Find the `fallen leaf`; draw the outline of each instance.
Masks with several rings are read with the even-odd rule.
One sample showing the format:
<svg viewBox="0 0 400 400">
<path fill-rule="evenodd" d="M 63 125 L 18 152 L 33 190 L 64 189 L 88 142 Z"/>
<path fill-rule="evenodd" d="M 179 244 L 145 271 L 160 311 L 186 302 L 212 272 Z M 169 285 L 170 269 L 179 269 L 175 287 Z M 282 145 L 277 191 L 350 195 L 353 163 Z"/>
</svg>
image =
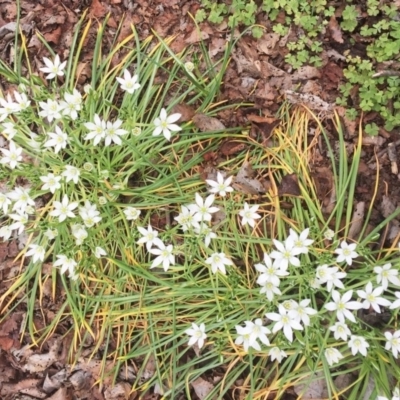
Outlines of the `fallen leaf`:
<svg viewBox="0 0 400 400">
<path fill-rule="evenodd" d="M 287 195 L 300 196 L 301 193 L 300 188 L 298 183 L 298 179 L 296 174 L 292 173 L 293 174 L 288 174 L 283 177 L 280 184 L 278 188 L 278 195 L 281 196 Z"/>
<path fill-rule="evenodd" d="M 257 40 L 257 48 L 260 52 L 265 54 L 270 55 L 274 54 L 276 52 L 275 47 L 279 41 L 280 37 L 280 35 L 276 33 L 265 33 L 261 38 Z"/>
<path fill-rule="evenodd" d="M 310 400 L 312 399 L 317 400 L 328 399 L 328 394 L 327 385 L 326 381 L 321 373 L 315 374 L 315 379 L 309 382 L 302 384 L 294 385 L 294 389 L 297 395 L 303 400 Z"/>
<path fill-rule="evenodd" d="M 174 105 L 171 111 L 171 113 L 177 113 L 181 114 L 181 116 L 179 120 L 179 122 L 186 122 L 191 120 L 195 114 L 195 110 L 190 106 L 186 104 L 182 103 L 181 103 Z"/>
<path fill-rule="evenodd" d="M 328 28 L 330 32 L 332 39 L 339 43 L 343 43 L 344 41 L 342 36 L 342 32 L 339 24 L 336 19 L 335 15 L 332 15 L 328 24 Z"/>
<path fill-rule="evenodd" d="M 333 108 L 333 104 L 328 103 L 324 101 L 319 97 L 311 94 L 303 94 L 295 92 L 291 90 L 286 90 L 286 96 L 288 101 L 293 104 L 303 104 L 309 108 L 313 110 L 323 111 L 328 112 L 332 112 Z"/>
<path fill-rule="evenodd" d="M 349 238 L 355 240 L 358 235 L 360 232 L 364 221 L 365 207 L 365 202 L 358 202 L 355 207 L 354 209 L 350 227 L 348 235 Z"/>
<path fill-rule="evenodd" d="M 226 129 L 222 122 L 216 118 L 207 116 L 204 114 L 199 113 L 199 114 L 194 115 L 193 119 L 192 117 L 193 122 L 198 129 L 203 132 L 210 132 L 214 131 L 225 130 Z"/>
<path fill-rule="evenodd" d="M 292 80 L 296 81 L 301 80 L 317 79 L 321 77 L 321 73 L 320 70 L 315 67 L 311 66 L 304 66 L 302 67 L 301 67 L 293 73 L 292 78 Z"/>
<path fill-rule="evenodd" d="M 255 172 L 252 167 L 250 163 L 246 161 L 243 164 L 236 177 L 232 186 L 235 189 L 243 193 L 250 194 L 261 194 L 266 192 L 266 189 L 262 183 L 257 179 L 253 178 Z"/>
<path fill-rule="evenodd" d="M 191 384 L 195 392 L 199 399 L 199 400 L 203 400 L 207 398 L 208 398 L 208 394 L 214 389 L 214 386 L 209 382 L 200 377 L 195 380 L 195 381 L 191 382 Z"/>
<path fill-rule="evenodd" d="M 58 351 L 60 344 L 60 340 L 56 340 L 51 346 L 48 353 L 40 354 L 34 354 L 28 357 L 26 364 L 22 367 L 24 371 L 27 371 L 31 373 L 35 373 L 42 372 L 58 360 Z"/>
<path fill-rule="evenodd" d="M 237 141 L 228 139 L 229 140 L 226 140 L 221 144 L 220 151 L 224 156 L 227 156 L 236 154 L 244 150 L 247 146 L 242 142 Z"/>
<path fill-rule="evenodd" d="M 93 17 L 97 18 L 101 18 L 105 16 L 107 11 L 106 9 L 99 0 L 92 0 L 90 8 L 90 12 Z"/>
</svg>

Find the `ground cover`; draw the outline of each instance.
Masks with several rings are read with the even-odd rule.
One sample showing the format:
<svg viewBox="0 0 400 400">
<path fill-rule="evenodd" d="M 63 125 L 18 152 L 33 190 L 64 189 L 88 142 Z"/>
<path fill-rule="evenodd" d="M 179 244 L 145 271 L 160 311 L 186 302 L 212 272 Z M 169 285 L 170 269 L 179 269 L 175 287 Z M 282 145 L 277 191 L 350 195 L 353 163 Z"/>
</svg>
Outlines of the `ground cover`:
<svg viewBox="0 0 400 400">
<path fill-rule="evenodd" d="M 97 68 L 82 64 L 92 32 L 84 17 L 75 31 L 65 67 L 53 55 L 32 70 L 27 67 L 28 40 L 19 55 L 23 68 L 14 70 L 2 65 L 6 99 L 2 106 L 4 121 L 16 123 L 15 140 L 12 131 L 5 132 L 4 190 L 14 217 L 5 212 L 2 234 L 5 240 L 11 222 L 23 235 L 25 224 L 18 213 L 25 202 L 16 188 L 29 187 L 36 201 L 25 228 L 30 235 L 14 237 L 14 251 L 21 263 L 3 263 L 2 303 L 6 324 L 2 326 L 3 364 L 14 363 L 3 396 L 20 390 L 43 397 L 42 375 L 49 371 L 48 394 L 67 397 L 72 389 L 80 396 L 130 397 L 201 398 L 269 398 L 297 396 L 309 397 L 311 390 L 326 398 L 389 395 L 397 380 L 396 363 L 397 351 L 396 308 L 398 222 L 395 202 L 382 190 L 383 178 L 395 179 L 385 166 L 386 151 L 379 155 L 369 150 L 361 125 L 349 133 L 339 115 L 319 98 L 288 93 L 293 102 L 303 103 L 324 114 L 317 117 L 309 108 L 282 106 L 276 116 L 268 115 L 261 104 L 238 103 L 236 98 L 223 98 L 232 89 L 230 56 L 238 46 L 251 53 L 247 42 L 233 36 L 225 44 L 219 59 L 200 41 L 200 47 L 179 53 L 172 39 L 142 38 L 127 25 L 121 44 L 117 39 L 105 53 L 103 45 L 109 34 L 106 20 L 94 36 L 92 57 Z M 17 327 L 22 323 L 26 332 L 23 343 L 42 345 L 32 350 L 19 344 Z M 98 379 L 104 388 L 86 389 Z M 353 297 L 353 302 L 342 311 L 338 306 Z M 377 169 L 371 180 L 370 156 Z M 101 10 L 101 3 L 94 2 L 91 11 Z M 68 362 L 78 360 L 73 374 Z M 49 76 L 55 63 L 57 76 Z M 246 63 L 236 58 L 236 67 Z"/>
</svg>

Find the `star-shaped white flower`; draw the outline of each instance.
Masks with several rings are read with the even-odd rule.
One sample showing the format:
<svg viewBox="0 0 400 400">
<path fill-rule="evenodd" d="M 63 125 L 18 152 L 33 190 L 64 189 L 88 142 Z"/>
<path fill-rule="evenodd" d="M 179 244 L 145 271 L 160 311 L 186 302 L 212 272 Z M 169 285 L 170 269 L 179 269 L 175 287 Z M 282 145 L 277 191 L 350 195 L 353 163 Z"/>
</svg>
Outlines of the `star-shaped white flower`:
<svg viewBox="0 0 400 400">
<path fill-rule="evenodd" d="M 124 78 L 118 77 L 116 79 L 120 84 L 121 89 L 129 93 L 129 94 L 133 94 L 135 90 L 139 89 L 142 86 L 137 82 L 138 80 L 138 75 L 134 75 L 132 76 L 130 72 L 126 69 L 124 71 Z"/>
<path fill-rule="evenodd" d="M 219 211 L 218 207 L 213 207 L 212 205 L 215 199 L 215 195 L 209 195 L 205 200 L 201 197 L 199 193 L 195 193 L 195 199 L 196 203 L 188 205 L 188 207 L 193 214 L 194 212 L 194 219 L 199 222 L 206 221 L 211 221 L 213 213 Z"/>
<path fill-rule="evenodd" d="M 289 236 L 291 236 L 293 240 L 294 244 L 294 248 L 299 249 L 299 250 L 301 254 L 307 254 L 308 252 L 308 248 L 314 241 L 315 240 L 308 239 L 309 230 L 311 229 L 308 228 L 304 229 L 300 234 L 300 235 L 290 228 L 289 231 Z"/>
<path fill-rule="evenodd" d="M 340 352 L 340 351 L 334 348 L 329 348 L 324 351 L 324 353 L 325 357 L 329 365 L 332 366 L 332 365 L 337 363 L 344 357 Z"/>
<path fill-rule="evenodd" d="M 45 79 L 52 79 L 56 77 L 57 76 L 63 76 L 64 74 L 64 70 L 66 65 L 66 61 L 65 61 L 61 63 L 58 53 L 55 57 L 54 61 L 52 61 L 44 56 L 43 60 L 46 66 L 47 67 L 44 67 L 40 68 L 41 71 L 48 74 Z"/>
<path fill-rule="evenodd" d="M 188 343 L 189 346 L 192 346 L 197 343 L 199 349 L 201 349 L 204 345 L 205 340 L 207 337 L 205 330 L 206 328 L 204 323 L 201 323 L 199 327 L 196 323 L 192 323 L 192 327 L 184 331 L 189 336 L 190 336 Z"/>
<path fill-rule="evenodd" d="M 32 256 L 32 259 L 34 263 L 38 261 L 44 261 L 45 253 L 45 248 L 42 246 L 35 244 L 30 244 L 29 247 L 30 250 L 26 252 L 25 256 Z"/>
<path fill-rule="evenodd" d="M 211 265 L 211 269 L 214 274 L 216 274 L 218 270 L 223 274 L 226 275 L 226 270 L 225 266 L 230 265 L 234 265 L 232 261 L 226 257 L 226 255 L 222 252 L 220 253 L 216 253 L 212 254 L 209 258 L 207 258 L 205 262 L 210 265 Z"/>
<path fill-rule="evenodd" d="M 158 248 L 151 249 L 148 251 L 152 254 L 156 255 L 158 256 L 154 259 L 152 264 L 150 268 L 154 268 L 162 264 L 163 266 L 164 272 L 168 270 L 170 266 L 175 264 L 175 257 L 173 253 L 173 246 L 171 245 L 165 246 L 163 242 L 159 243 Z"/>
<path fill-rule="evenodd" d="M 140 210 L 134 207 L 128 207 L 124 210 L 124 214 L 126 215 L 127 220 L 135 220 L 140 216 L 141 212 Z"/>
<path fill-rule="evenodd" d="M 368 282 L 364 290 L 357 290 L 357 295 L 363 299 L 362 305 L 364 309 L 368 309 L 371 307 L 378 313 L 382 312 L 381 311 L 379 306 L 389 307 L 391 305 L 390 301 L 380 296 L 383 292 L 383 287 L 381 286 L 374 289 L 371 282 Z"/>
<path fill-rule="evenodd" d="M 69 141 L 69 139 L 68 135 L 61 130 L 59 126 L 55 126 L 55 132 L 50 132 L 48 133 L 49 139 L 44 144 L 45 147 L 53 147 L 55 153 L 58 153 L 61 149 L 65 149 Z"/>
<path fill-rule="evenodd" d="M 9 145 L 9 149 L 0 149 L 0 150 L 3 154 L 5 156 L 1 158 L 0 163 L 3 164 L 11 169 L 15 169 L 18 165 L 19 163 L 22 159 L 22 148 L 16 146 L 14 142 L 10 141 Z"/>
<path fill-rule="evenodd" d="M 52 173 L 50 173 L 46 176 L 41 176 L 40 179 L 44 184 L 41 188 L 43 190 L 50 190 L 50 192 L 54 194 L 56 190 L 61 188 L 61 184 L 59 183 L 61 179 L 61 176 L 56 176 Z"/>
<path fill-rule="evenodd" d="M 253 229 L 255 226 L 255 220 L 261 218 L 261 214 L 260 216 L 256 211 L 258 210 L 259 206 L 260 205 L 254 205 L 250 207 L 248 203 L 246 201 L 244 204 L 244 209 L 240 210 L 239 214 L 242 218 L 241 223 L 243 227 L 247 224 L 249 224 Z"/>
<path fill-rule="evenodd" d="M 60 119 L 62 117 L 61 113 L 62 109 L 60 104 L 56 101 L 51 99 L 47 99 L 47 102 L 39 102 L 40 108 L 41 106 L 41 110 L 38 115 L 44 118 L 47 118 L 49 122 L 52 122 L 54 118 L 54 120 Z"/>
<path fill-rule="evenodd" d="M 277 347 L 274 347 L 270 349 L 268 354 L 271 358 L 271 361 L 277 360 L 278 364 L 279 363 L 283 360 L 282 359 L 287 357 L 287 355 L 285 351 L 281 350 Z"/>
<path fill-rule="evenodd" d="M 274 259 L 274 264 L 278 266 L 282 270 L 286 270 L 290 264 L 296 267 L 300 267 L 300 261 L 297 257 L 300 253 L 299 249 L 294 247 L 294 243 L 293 238 L 289 237 L 283 243 L 273 238 L 273 242 L 277 250 L 273 250 L 269 256 Z"/>
<path fill-rule="evenodd" d="M 69 272 L 69 277 L 73 280 L 79 279 L 78 278 L 78 276 L 75 271 L 77 264 L 72 258 L 68 258 L 67 256 L 63 255 L 57 255 L 57 261 L 53 263 L 53 267 L 57 267 L 61 266 L 61 269 L 60 273 L 63 274 L 67 271 Z"/>
<path fill-rule="evenodd" d="M 348 336 L 351 336 L 351 332 L 346 323 L 337 321 L 334 325 L 329 328 L 330 331 L 334 332 L 334 336 L 336 340 L 343 339 L 341 340 L 347 341 Z"/>
<path fill-rule="evenodd" d="M 355 250 L 358 244 L 354 243 L 349 244 L 348 245 L 346 241 L 342 241 L 340 245 L 340 248 L 335 249 L 335 253 L 338 254 L 336 261 L 339 262 L 346 261 L 347 265 L 352 265 L 352 261 L 353 259 L 358 257 L 358 253 Z"/>
<path fill-rule="evenodd" d="M 231 176 L 225 179 L 223 175 L 218 170 L 217 175 L 217 181 L 212 180 L 210 179 L 206 179 L 207 184 L 210 186 L 209 192 L 215 194 L 219 193 L 218 194 L 223 197 L 228 193 L 233 191 L 233 189 L 230 185 L 232 181 L 233 177 Z"/>
<path fill-rule="evenodd" d="M 400 286 L 400 280 L 398 277 L 398 270 L 394 268 L 392 268 L 392 264 L 391 263 L 387 263 L 381 267 L 379 266 L 374 267 L 374 271 L 377 275 L 376 279 L 378 284 L 381 284 L 384 290 L 387 290 L 390 281 L 393 285 Z"/>
<path fill-rule="evenodd" d="M 109 146 L 112 142 L 118 145 L 121 145 L 122 143 L 120 136 L 125 135 L 129 132 L 123 129 L 119 129 L 122 124 L 124 122 L 118 119 L 114 122 L 107 121 L 106 126 L 105 135 L 104 133 L 105 142 L 105 146 Z"/>
<path fill-rule="evenodd" d="M 400 330 L 398 330 L 393 333 L 387 331 L 384 334 L 387 341 L 385 345 L 385 349 L 388 350 L 392 350 L 393 356 L 397 359 L 400 352 Z"/>
<path fill-rule="evenodd" d="M 278 309 L 279 307 L 279 313 L 267 313 L 265 314 L 267 318 L 275 322 L 272 332 L 275 333 L 282 329 L 285 336 L 289 341 L 289 342 L 293 342 L 293 330 L 303 330 L 303 328 L 299 322 L 291 316 L 283 305 L 279 303 Z"/>
<path fill-rule="evenodd" d="M 84 123 L 84 126 L 90 131 L 84 138 L 85 140 L 89 140 L 94 139 L 93 141 L 93 145 L 97 146 L 104 137 L 106 133 L 106 122 L 100 118 L 98 114 L 95 114 L 94 118 L 94 122 L 92 122 Z"/>
<path fill-rule="evenodd" d="M 76 185 L 78 183 L 80 174 L 80 170 L 79 169 L 75 167 L 70 165 L 67 165 L 66 164 L 65 169 L 62 174 L 63 178 L 64 176 L 67 183 L 72 180 Z"/>
<path fill-rule="evenodd" d="M 352 335 L 350 340 L 348 343 L 348 345 L 351 349 L 352 354 L 355 355 L 359 352 L 361 354 L 365 357 L 367 354 L 367 349 L 369 346 L 368 342 L 362 337 L 360 336 Z"/>
<path fill-rule="evenodd" d="M 57 201 L 53 201 L 54 209 L 54 210 L 50 212 L 50 216 L 54 216 L 59 218 L 59 222 L 63 222 L 67 217 L 72 218 L 76 217 L 72 211 L 78 206 L 78 202 L 74 202 L 70 203 L 67 195 L 64 195 L 62 200 L 61 202 Z"/>
<path fill-rule="evenodd" d="M 158 237 L 158 232 L 152 228 L 150 224 L 149 224 L 147 229 L 143 227 L 138 227 L 139 232 L 143 235 L 142 236 L 137 242 L 139 244 L 146 244 L 146 247 L 149 252 L 152 247 L 154 245 L 158 247 L 162 247 L 163 246 L 163 242 Z"/>
<path fill-rule="evenodd" d="M 168 116 L 166 110 L 162 107 L 160 114 L 160 116 L 155 119 L 153 123 L 155 126 L 152 136 L 158 136 L 162 133 L 169 142 L 171 138 L 171 132 L 176 132 L 182 130 L 179 126 L 173 123 L 180 119 L 181 115 L 180 113 L 175 113 Z"/>
<path fill-rule="evenodd" d="M 339 292 L 333 289 L 332 294 L 332 298 L 333 302 L 328 302 L 330 303 L 325 304 L 325 308 L 330 311 L 336 311 L 337 318 L 340 322 L 344 322 L 346 318 L 353 322 L 356 322 L 354 315 L 352 314 L 350 310 L 357 310 L 362 308 L 362 304 L 357 301 L 350 301 L 353 293 L 352 289 L 348 291 L 341 296 Z"/>
</svg>

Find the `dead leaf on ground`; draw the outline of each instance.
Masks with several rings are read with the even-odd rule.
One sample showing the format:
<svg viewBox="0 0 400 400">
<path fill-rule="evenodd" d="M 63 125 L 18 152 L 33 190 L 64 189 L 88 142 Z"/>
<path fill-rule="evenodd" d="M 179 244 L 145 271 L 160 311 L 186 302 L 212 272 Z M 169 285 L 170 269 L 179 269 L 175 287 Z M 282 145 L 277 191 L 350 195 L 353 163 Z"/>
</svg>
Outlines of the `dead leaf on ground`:
<svg viewBox="0 0 400 400">
<path fill-rule="evenodd" d="M 210 132 L 215 131 L 224 130 L 226 129 L 224 125 L 219 119 L 212 117 L 210 117 L 204 114 L 200 113 L 197 113 L 192 119 L 194 124 L 200 131 L 205 132 Z"/>
<path fill-rule="evenodd" d="M 354 209 L 350 227 L 348 237 L 351 239 L 355 240 L 358 235 L 361 231 L 364 220 L 365 208 L 365 202 L 358 202 L 355 207 Z"/>
<path fill-rule="evenodd" d="M 101 18 L 105 16 L 107 12 L 107 11 L 104 5 L 98 0 L 92 0 L 90 8 L 90 13 L 93 17 L 97 18 Z"/>
<path fill-rule="evenodd" d="M 278 188 L 278 195 L 281 196 L 291 195 L 296 196 L 300 196 L 301 192 L 298 182 L 298 178 L 296 174 L 292 173 L 293 174 L 288 174 L 283 177 L 280 184 Z"/>
<path fill-rule="evenodd" d="M 335 16 L 336 15 L 332 15 L 328 24 L 328 28 L 330 32 L 332 39 L 339 43 L 343 43 L 344 41 L 342 36 L 342 32 L 340 27 Z"/>
<path fill-rule="evenodd" d="M 200 377 L 195 380 L 195 381 L 191 382 L 191 384 L 195 392 L 199 399 L 199 400 L 203 400 L 206 399 L 209 394 L 214 388 L 214 386 L 209 382 Z M 215 397 L 212 398 L 215 399 Z"/>
<path fill-rule="evenodd" d="M 266 193 L 267 189 L 260 180 L 254 178 L 255 172 L 252 167 L 250 163 L 246 161 L 243 164 L 236 177 L 232 186 L 234 189 L 242 193 L 255 195 L 258 194 Z"/>
<path fill-rule="evenodd" d="M 22 369 L 31 373 L 37 373 L 43 371 L 53 364 L 58 360 L 58 350 L 60 346 L 61 342 L 59 339 L 54 341 L 54 342 L 50 347 L 48 353 L 38 354 L 34 354 L 28 357 L 26 364 L 22 366 Z"/>
<path fill-rule="evenodd" d="M 320 70 L 315 67 L 311 66 L 304 66 L 302 67 L 301 67 L 293 73 L 292 78 L 293 81 L 301 80 L 318 79 L 322 76 Z"/>
<path fill-rule="evenodd" d="M 330 113 L 333 109 L 333 104 L 328 103 L 323 100 L 319 97 L 311 94 L 303 94 L 295 92 L 291 90 L 286 90 L 286 96 L 288 101 L 293 104 L 303 104 L 312 110 L 322 111 Z"/>
<path fill-rule="evenodd" d="M 314 374 L 314 380 L 308 383 L 300 384 L 294 386 L 294 389 L 297 395 L 303 400 L 313 400 L 311 399 L 317 400 L 328 399 L 329 396 L 326 381 L 322 373 Z"/>
<path fill-rule="evenodd" d="M 236 154 L 244 150 L 247 146 L 242 142 L 234 140 L 229 139 L 227 140 L 226 140 L 221 144 L 220 151 L 224 156 L 228 156 Z"/>
<path fill-rule="evenodd" d="M 195 110 L 190 106 L 184 103 L 179 103 L 172 107 L 171 113 L 177 113 L 181 114 L 181 116 L 179 120 L 179 122 L 186 122 L 192 120 L 192 119 L 195 114 Z"/>
<path fill-rule="evenodd" d="M 251 135 L 253 138 L 258 136 L 258 134 L 261 134 L 262 140 L 262 145 L 266 145 L 268 140 L 271 136 L 275 127 L 279 125 L 280 119 L 270 116 L 259 116 L 255 114 L 248 114 L 247 118 L 252 124 L 252 128 Z"/>
<path fill-rule="evenodd" d="M 265 33 L 261 38 L 257 40 L 257 49 L 262 53 L 269 55 L 271 55 L 277 52 L 275 48 L 280 39 L 280 35 L 276 33 Z"/>
</svg>

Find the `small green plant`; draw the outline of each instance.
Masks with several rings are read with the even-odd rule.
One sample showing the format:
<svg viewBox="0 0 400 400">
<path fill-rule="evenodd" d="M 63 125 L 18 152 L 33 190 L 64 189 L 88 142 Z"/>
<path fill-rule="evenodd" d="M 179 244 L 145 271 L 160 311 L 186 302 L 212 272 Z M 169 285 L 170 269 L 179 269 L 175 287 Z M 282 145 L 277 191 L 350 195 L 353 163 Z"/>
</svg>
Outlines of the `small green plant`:
<svg viewBox="0 0 400 400">
<path fill-rule="evenodd" d="M 379 132 L 379 128 L 378 127 L 375 123 L 370 123 L 372 124 L 366 124 L 365 129 L 365 131 L 368 135 L 373 136 L 377 136 Z"/>
</svg>

